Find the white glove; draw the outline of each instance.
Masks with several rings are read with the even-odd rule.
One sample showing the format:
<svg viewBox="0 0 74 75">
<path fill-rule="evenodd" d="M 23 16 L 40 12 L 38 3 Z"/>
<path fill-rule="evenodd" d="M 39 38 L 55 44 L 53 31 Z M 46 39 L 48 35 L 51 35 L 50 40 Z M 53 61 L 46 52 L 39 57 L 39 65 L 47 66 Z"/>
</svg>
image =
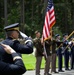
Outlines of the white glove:
<svg viewBox="0 0 74 75">
<path fill-rule="evenodd" d="M 31 38 L 30 38 L 25 34 L 20 31 L 20 35 L 25 39 L 25 44 L 29 42 L 33 43 Z"/>
</svg>

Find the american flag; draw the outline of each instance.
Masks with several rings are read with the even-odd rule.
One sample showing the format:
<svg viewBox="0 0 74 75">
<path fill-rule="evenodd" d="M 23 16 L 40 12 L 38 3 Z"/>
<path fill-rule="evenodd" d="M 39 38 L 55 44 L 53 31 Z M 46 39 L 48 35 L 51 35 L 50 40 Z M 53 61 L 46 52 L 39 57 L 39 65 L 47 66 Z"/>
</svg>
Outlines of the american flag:
<svg viewBox="0 0 74 75">
<path fill-rule="evenodd" d="M 55 17 L 54 9 L 53 0 L 48 0 L 48 6 L 47 6 L 45 18 L 43 30 L 43 36 L 42 34 L 43 40 L 47 40 L 45 39 L 49 38 L 50 34 L 50 30 L 55 23 L 56 22 Z"/>
</svg>

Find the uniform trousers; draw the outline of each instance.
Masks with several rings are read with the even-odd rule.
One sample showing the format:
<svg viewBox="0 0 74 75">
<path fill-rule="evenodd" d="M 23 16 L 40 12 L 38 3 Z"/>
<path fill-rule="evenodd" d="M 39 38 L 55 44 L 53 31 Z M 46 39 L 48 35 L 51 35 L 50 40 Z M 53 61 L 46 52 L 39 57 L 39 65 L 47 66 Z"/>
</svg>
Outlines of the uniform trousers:
<svg viewBox="0 0 74 75">
<path fill-rule="evenodd" d="M 71 63 L 70 61 L 71 65 L 71 69 L 74 69 L 74 45 L 71 49 L 71 55 L 70 53 L 71 57 Z"/>
<path fill-rule="evenodd" d="M 58 69 L 59 71 L 62 70 L 62 54 L 58 55 Z"/>
<path fill-rule="evenodd" d="M 74 69 L 74 54 L 72 54 L 71 57 L 71 69 Z"/>
<path fill-rule="evenodd" d="M 58 57 L 58 71 L 62 71 L 62 64 L 63 64 L 62 60 L 63 56 L 62 53 L 62 49 L 60 47 L 57 51 Z"/>
<path fill-rule="evenodd" d="M 51 66 L 51 72 L 56 72 L 56 53 L 53 53 L 51 59 L 52 59 Z"/>
<path fill-rule="evenodd" d="M 46 59 L 45 57 L 45 63 L 44 74 L 45 75 L 49 73 L 50 67 L 51 55 L 49 57 L 48 55 Z"/>
<path fill-rule="evenodd" d="M 37 56 L 36 59 L 36 73 L 34 74 L 39 75 L 40 75 L 40 69 L 42 60 L 42 56 Z"/>
<path fill-rule="evenodd" d="M 69 69 L 69 51 L 65 50 L 64 55 L 65 67 L 65 69 Z"/>
</svg>

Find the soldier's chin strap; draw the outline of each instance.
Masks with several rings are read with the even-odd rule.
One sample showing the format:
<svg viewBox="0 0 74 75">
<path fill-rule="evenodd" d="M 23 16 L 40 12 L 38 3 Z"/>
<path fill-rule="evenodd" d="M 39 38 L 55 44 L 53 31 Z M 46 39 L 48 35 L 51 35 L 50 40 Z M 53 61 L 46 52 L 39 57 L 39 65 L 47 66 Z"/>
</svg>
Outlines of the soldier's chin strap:
<svg viewBox="0 0 74 75">
<path fill-rule="evenodd" d="M 25 43 L 25 44 L 29 42 L 33 43 L 31 39 L 32 38 L 30 38 L 25 34 L 23 32 L 19 31 L 21 36 L 24 37 L 22 38 L 26 40 Z"/>
</svg>

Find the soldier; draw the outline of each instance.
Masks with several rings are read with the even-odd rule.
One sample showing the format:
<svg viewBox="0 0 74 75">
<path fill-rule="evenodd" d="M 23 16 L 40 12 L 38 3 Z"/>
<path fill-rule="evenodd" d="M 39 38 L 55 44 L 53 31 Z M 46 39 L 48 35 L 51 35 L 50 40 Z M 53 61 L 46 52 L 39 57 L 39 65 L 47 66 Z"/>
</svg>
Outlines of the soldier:
<svg viewBox="0 0 74 75">
<path fill-rule="evenodd" d="M 39 30 L 35 31 L 35 36 L 36 36 L 33 40 L 35 48 L 36 48 L 35 53 L 36 61 L 36 65 L 35 69 L 36 69 L 35 75 L 40 75 L 40 69 L 42 60 L 43 52 L 43 46 L 41 42 L 40 32 L 38 31 Z"/>
<path fill-rule="evenodd" d="M 60 40 L 60 35 L 58 34 L 55 35 L 57 46 L 58 50 L 57 48 L 58 61 L 58 71 L 60 72 L 64 72 L 62 69 L 62 63 L 63 65 L 62 60 L 62 42 Z"/>
<path fill-rule="evenodd" d="M 29 54 L 33 52 L 33 43 L 30 38 L 26 37 L 25 40 L 27 41 L 24 42 L 24 46 L 22 43 L 21 45 L 19 41 L 18 40 L 20 32 L 19 34 L 20 30 L 19 32 L 19 23 L 17 23 L 4 27 L 4 29 L 6 32 L 6 39 L 3 41 L 1 42 L 10 46 L 17 52 L 18 52 L 18 53 L 21 57 L 21 54 Z M 2 58 L 3 61 L 7 63 L 14 63 L 12 57 L 12 56 L 6 53 L 5 52 Z"/>
<path fill-rule="evenodd" d="M 50 68 L 51 56 L 51 48 L 50 50 L 51 42 L 51 37 L 50 35 L 49 39 L 45 40 L 45 45 L 46 53 L 47 57 L 45 57 L 45 66 L 44 71 L 44 75 L 51 75 L 49 72 Z"/>
<path fill-rule="evenodd" d="M 0 71 L 1 75 L 15 75 L 24 74 L 26 71 L 26 69 L 23 62 L 21 57 L 16 53 L 17 52 L 13 50 L 9 45 L 1 44 L 0 47 Z M 1 58 L 1 57 L 3 53 L 3 52 L 7 52 L 6 53 L 11 55 L 14 63 L 12 64 L 7 63 L 2 61 Z"/>
<path fill-rule="evenodd" d="M 74 38 L 72 37 L 70 42 L 69 42 L 71 50 L 70 53 L 71 61 L 70 66 L 71 64 L 71 70 L 74 69 Z"/>
<path fill-rule="evenodd" d="M 51 67 L 51 72 L 54 73 L 58 73 L 56 70 L 56 60 L 57 56 L 56 47 L 56 40 L 54 36 L 54 31 L 52 31 L 52 38 L 51 42 L 52 42 L 51 46 L 52 56 L 51 54 L 52 58 Z"/>
<path fill-rule="evenodd" d="M 68 35 L 66 32 L 64 35 L 63 33 L 63 46 L 64 54 L 64 58 L 65 70 L 69 70 L 69 51 L 68 47 L 69 43 L 67 39 Z"/>
</svg>

